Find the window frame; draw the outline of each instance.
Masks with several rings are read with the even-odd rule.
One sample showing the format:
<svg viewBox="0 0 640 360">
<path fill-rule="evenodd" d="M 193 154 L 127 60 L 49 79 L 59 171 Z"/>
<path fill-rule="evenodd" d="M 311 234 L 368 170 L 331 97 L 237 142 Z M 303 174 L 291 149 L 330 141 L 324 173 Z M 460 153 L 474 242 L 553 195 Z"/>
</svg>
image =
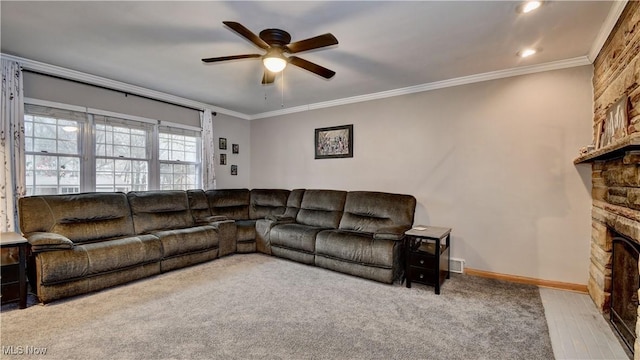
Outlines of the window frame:
<svg viewBox="0 0 640 360">
<path fill-rule="evenodd" d="M 187 165 L 195 167 L 195 183 L 192 188 L 202 188 L 202 130 L 197 128 L 181 126 L 177 126 L 172 123 L 162 122 L 158 128 L 158 189 L 162 189 L 162 176 L 161 169 L 162 165 Z M 196 161 L 176 160 L 163 160 L 160 156 L 160 134 L 164 134 L 194 137 L 195 139 L 195 151 Z M 173 182 L 172 180 L 172 185 L 177 185 Z"/>
<path fill-rule="evenodd" d="M 54 112 L 58 110 L 75 112 L 83 115 L 84 120 L 78 133 L 78 155 L 80 163 L 80 177 L 79 192 L 98 192 L 97 175 L 97 159 L 118 159 L 147 162 L 147 190 L 156 190 L 161 189 L 161 179 L 160 168 L 162 164 L 195 165 L 196 175 L 196 181 L 195 188 L 202 188 L 202 170 L 203 166 L 202 151 L 202 128 L 176 123 L 163 121 L 119 113 L 30 98 L 24 98 L 25 116 L 33 115 L 26 110 L 30 106 L 37 106 L 48 108 Z M 147 128 L 145 152 L 145 158 L 97 155 L 97 136 L 96 124 L 103 123 L 105 118 L 113 120 L 127 127 Z M 159 160 L 160 132 L 172 134 L 177 133 L 194 134 L 196 138 L 196 162 L 169 160 Z M 33 151 L 29 152 L 24 151 L 27 155 L 40 154 Z M 58 187 L 58 194 L 63 194 L 62 189 Z"/>
<path fill-rule="evenodd" d="M 36 191 L 37 188 L 56 188 L 56 194 L 69 193 L 62 190 L 73 187 L 78 189 L 79 191 L 83 191 L 83 172 L 84 132 L 87 126 L 86 115 L 83 108 L 70 106 L 54 108 L 50 106 L 25 102 L 23 118 L 25 130 L 25 162 L 29 157 L 33 156 L 34 160 L 33 181 L 25 185 L 25 189 L 32 189 L 31 195 L 42 194 Z M 35 121 L 31 136 L 26 133 L 26 116 L 55 119 L 56 134 L 55 141 L 60 141 L 58 134 L 61 125 L 57 124 L 60 120 L 71 121 L 75 121 L 79 128 L 76 132 L 77 153 L 72 153 L 60 152 L 56 145 L 56 151 L 52 152 L 45 150 L 35 150 Z M 38 185 L 36 176 L 35 159 L 38 156 L 48 156 L 56 158 L 56 163 L 59 164 L 60 158 L 78 158 L 78 183 L 65 185 L 60 183 L 59 166 L 56 170 L 56 183 L 49 186 Z M 26 141 L 29 138 L 33 139 L 31 151 L 26 148 Z M 29 178 L 26 163 L 25 164 L 25 181 Z"/>
</svg>

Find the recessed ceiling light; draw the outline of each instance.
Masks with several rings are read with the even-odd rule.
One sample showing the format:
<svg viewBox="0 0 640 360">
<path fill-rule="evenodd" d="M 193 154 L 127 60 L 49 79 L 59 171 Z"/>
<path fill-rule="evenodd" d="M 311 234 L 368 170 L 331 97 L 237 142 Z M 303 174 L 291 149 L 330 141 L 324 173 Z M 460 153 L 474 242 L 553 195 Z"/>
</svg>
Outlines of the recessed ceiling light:
<svg viewBox="0 0 640 360">
<path fill-rule="evenodd" d="M 520 6 L 520 12 L 523 13 L 528 13 L 538 8 L 542 5 L 542 1 L 527 1 Z"/>
<path fill-rule="evenodd" d="M 520 51 L 517 53 L 519 57 L 525 58 L 534 55 L 537 51 L 534 49 L 528 48 L 530 49 L 525 49 Z"/>
</svg>

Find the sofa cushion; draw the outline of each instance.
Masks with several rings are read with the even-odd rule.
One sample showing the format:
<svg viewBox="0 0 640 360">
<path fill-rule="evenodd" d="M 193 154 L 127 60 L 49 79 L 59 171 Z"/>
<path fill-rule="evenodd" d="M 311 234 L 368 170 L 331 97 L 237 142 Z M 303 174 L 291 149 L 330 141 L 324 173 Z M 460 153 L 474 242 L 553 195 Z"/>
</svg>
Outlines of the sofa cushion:
<svg viewBox="0 0 640 360">
<path fill-rule="evenodd" d="M 316 255 L 329 257 L 355 263 L 388 268 L 392 268 L 394 263 L 394 249 L 395 241 L 387 240 L 374 240 L 371 234 L 367 234 L 358 232 L 352 232 L 337 230 L 326 230 L 318 233 L 316 239 Z"/>
<path fill-rule="evenodd" d="M 89 260 L 84 246 L 77 246 L 72 249 L 59 251 L 50 251 L 38 253 L 36 260 L 36 271 L 41 284 L 50 284 L 60 282 L 66 282 L 72 279 L 82 278 L 89 274 Z"/>
<path fill-rule="evenodd" d="M 239 242 L 254 241 L 256 237 L 256 232 L 255 228 L 256 220 L 236 220 L 235 223 L 237 227 L 237 241 Z"/>
<path fill-rule="evenodd" d="M 211 213 L 206 195 L 203 190 L 187 190 L 187 194 L 189 205 L 190 211 L 193 218 L 195 224 L 205 224 L 210 222 L 212 214 Z"/>
<path fill-rule="evenodd" d="M 159 239 L 155 236 L 151 235 L 141 235 L 139 236 L 109 240 L 88 244 L 79 245 L 85 249 L 89 262 L 88 274 L 98 274 L 116 270 L 120 270 L 137 265 L 159 261 L 162 257 L 162 246 Z"/>
<path fill-rule="evenodd" d="M 281 247 L 310 253 L 314 253 L 316 249 L 316 234 L 323 230 L 322 228 L 299 224 L 291 223 L 277 225 L 272 228 L 270 234 L 270 243 L 272 247 Z"/>
<path fill-rule="evenodd" d="M 289 190 L 273 189 L 253 189 L 250 193 L 250 197 L 249 218 L 253 220 L 261 219 L 269 216 L 280 215 L 284 214 L 287 205 L 287 201 L 289 194 Z"/>
<path fill-rule="evenodd" d="M 194 226 L 194 221 L 189 209 L 188 197 L 186 191 L 134 191 L 127 194 L 133 217 L 133 221 L 136 234 L 143 234 L 158 230 L 178 229 Z"/>
<path fill-rule="evenodd" d="M 159 261 L 162 257 L 162 249 L 159 239 L 152 235 L 138 236 L 107 240 L 88 244 L 77 245 L 72 250 L 52 251 L 39 253 L 37 259 L 37 270 L 41 277 L 41 284 L 50 284 L 60 282 L 66 282 L 88 276 L 126 268 L 147 263 Z"/>
<path fill-rule="evenodd" d="M 219 190 L 207 190 L 205 193 L 207 196 L 212 215 L 222 215 L 231 220 L 245 220 L 249 219 L 250 191 L 247 189 L 221 189 Z"/>
<path fill-rule="evenodd" d="M 339 225 L 339 229 L 356 231 L 370 233 L 383 232 L 391 235 L 391 229 L 401 235 L 412 227 L 416 201 L 414 197 L 409 195 L 396 194 L 377 192 L 354 191 L 347 194 L 344 208 L 344 212 Z"/>
<path fill-rule="evenodd" d="M 303 189 L 295 189 L 291 190 L 287 199 L 286 208 L 285 212 L 283 215 L 283 217 L 296 219 L 298 213 L 301 206 L 302 200 L 305 190 Z"/>
<path fill-rule="evenodd" d="M 162 245 L 163 253 L 164 258 L 195 252 L 208 249 L 214 249 L 218 247 L 219 240 L 217 232 L 213 226 L 205 225 L 182 229 L 168 230 L 153 232 L 153 235 L 157 236 Z"/>
<path fill-rule="evenodd" d="M 302 200 L 300 209 L 296 217 L 296 223 L 325 228 L 338 228 L 343 212 L 347 192 L 334 190 L 305 190 Z"/>
<path fill-rule="evenodd" d="M 134 228 L 127 198 L 124 193 L 85 193 L 83 194 L 32 196 L 19 199 L 20 224 L 22 232 L 26 235 L 35 232 L 45 232 L 56 233 L 65 237 L 75 243 L 80 243 L 110 238 L 134 235 Z"/>
</svg>

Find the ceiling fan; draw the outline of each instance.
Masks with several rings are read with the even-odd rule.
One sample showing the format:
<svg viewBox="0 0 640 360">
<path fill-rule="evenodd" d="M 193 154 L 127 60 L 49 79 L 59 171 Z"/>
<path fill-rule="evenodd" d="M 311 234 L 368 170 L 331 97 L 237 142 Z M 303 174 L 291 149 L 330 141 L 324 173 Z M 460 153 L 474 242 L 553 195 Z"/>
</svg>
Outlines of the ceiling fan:
<svg viewBox="0 0 640 360">
<path fill-rule="evenodd" d="M 206 63 L 211 63 L 232 60 L 252 58 L 262 58 L 265 69 L 262 80 L 262 84 L 269 84 L 274 82 L 276 74 L 284 69 L 288 63 L 294 65 L 314 73 L 327 79 L 334 76 L 335 72 L 331 70 L 314 63 L 295 56 L 284 57 L 285 53 L 292 54 L 338 44 L 338 40 L 333 35 L 329 33 L 291 43 L 291 37 L 289 33 L 283 30 L 277 29 L 266 29 L 261 31 L 258 36 L 238 22 L 224 21 L 223 23 L 240 35 L 247 39 L 260 48 L 266 50 L 266 55 L 256 54 L 236 55 L 201 59 Z"/>
</svg>

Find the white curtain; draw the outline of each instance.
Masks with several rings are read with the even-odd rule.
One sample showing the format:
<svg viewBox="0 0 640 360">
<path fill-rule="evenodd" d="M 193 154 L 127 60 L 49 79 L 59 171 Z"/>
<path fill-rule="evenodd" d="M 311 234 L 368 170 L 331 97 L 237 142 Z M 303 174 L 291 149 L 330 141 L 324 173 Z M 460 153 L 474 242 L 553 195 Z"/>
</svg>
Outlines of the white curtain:
<svg viewBox="0 0 640 360">
<path fill-rule="evenodd" d="M 19 63 L 2 58 L 2 95 L 0 105 L 1 109 L 0 128 L 0 159 L 2 159 L 3 167 L 0 171 L 0 230 L 4 232 L 9 231 L 19 231 L 17 207 L 17 199 L 26 194 L 24 163 L 25 165 L 24 144 L 24 125 L 23 82 L 21 69 Z"/>
<path fill-rule="evenodd" d="M 201 119 L 202 135 L 202 186 L 204 190 L 215 189 L 216 183 L 214 167 L 215 161 L 215 144 L 213 132 L 213 126 L 212 113 L 211 109 L 205 109 L 200 114 Z"/>
</svg>

